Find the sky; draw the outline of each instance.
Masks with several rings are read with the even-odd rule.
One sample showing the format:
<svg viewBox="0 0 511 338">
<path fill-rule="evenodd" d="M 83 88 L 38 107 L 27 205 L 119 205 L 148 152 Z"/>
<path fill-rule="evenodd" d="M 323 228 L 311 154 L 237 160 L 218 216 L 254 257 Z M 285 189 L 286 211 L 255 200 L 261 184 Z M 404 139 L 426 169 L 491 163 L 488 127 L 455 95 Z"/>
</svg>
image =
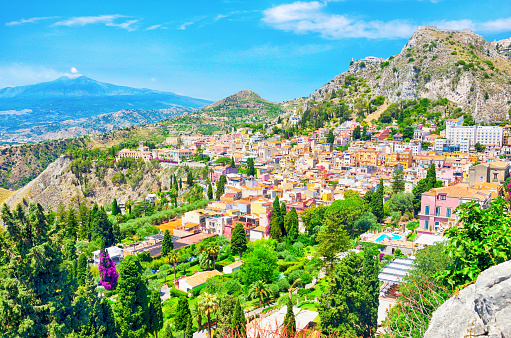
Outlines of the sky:
<svg viewBox="0 0 511 338">
<path fill-rule="evenodd" d="M 247 88 L 272 101 L 279 102 L 309 95 L 336 75 L 347 70 L 350 61 L 372 56 L 387 58 L 398 53 L 419 25 L 433 25 L 443 28 L 458 29 L 469 28 L 491 41 L 511 37 L 511 1 L 507 0 L 346 0 L 342 1 L 238 0 L 133 0 L 39 1 L 0 1 L 0 88 L 50 81 L 64 75 L 83 75 L 99 81 L 134 87 L 155 89 L 215 101 Z"/>
</svg>

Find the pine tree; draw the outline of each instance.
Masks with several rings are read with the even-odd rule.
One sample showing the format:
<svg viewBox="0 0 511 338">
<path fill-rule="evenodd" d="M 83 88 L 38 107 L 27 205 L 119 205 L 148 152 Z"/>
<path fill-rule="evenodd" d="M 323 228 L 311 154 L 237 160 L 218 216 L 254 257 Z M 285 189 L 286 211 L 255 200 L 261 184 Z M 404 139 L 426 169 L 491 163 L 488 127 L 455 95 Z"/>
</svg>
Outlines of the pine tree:
<svg viewBox="0 0 511 338">
<path fill-rule="evenodd" d="M 361 135 L 361 133 L 360 126 L 356 126 L 353 131 L 352 134 L 352 138 L 353 140 L 357 140 L 360 139 Z"/>
<path fill-rule="evenodd" d="M 184 337 L 187 338 L 193 338 L 193 333 L 194 333 L 192 320 L 192 316 L 189 316 L 186 325 L 185 333 Z"/>
<path fill-rule="evenodd" d="M 29 205 L 27 214 L 22 206 L 18 205 L 13 213 L 5 203 L 2 210 L 3 229 L 5 233 L 0 238 L 0 255 L 3 264 L 0 276 L 0 291 L 1 299 L 0 304 L 1 324 L 2 336 L 9 337 L 49 337 L 51 332 L 53 336 L 61 337 L 69 333 L 72 328 L 65 325 L 72 315 L 72 288 L 66 287 L 69 280 L 68 272 L 63 266 L 63 259 L 58 236 L 53 236 L 54 232 L 53 225 L 48 222 L 48 218 L 40 204 Z"/>
<path fill-rule="evenodd" d="M 283 324 L 283 329 L 285 330 L 287 338 L 294 338 L 296 333 L 296 321 L 295 316 L 293 310 L 293 305 L 290 297 L 287 300 L 287 308 L 286 313 Z"/>
<path fill-rule="evenodd" d="M 393 171 L 392 187 L 393 193 L 398 193 L 404 191 L 405 187 L 405 183 L 404 176 L 403 167 L 400 165 L 396 165 Z"/>
<path fill-rule="evenodd" d="M 189 318 L 191 318 L 191 312 L 189 307 L 188 300 L 184 297 L 180 297 L 178 302 L 176 314 L 174 318 L 174 324 L 177 330 L 180 331 L 185 331 Z M 183 334 L 183 337 L 185 337 L 185 334 Z"/>
<path fill-rule="evenodd" d="M 91 321 L 92 326 L 93 326 L 96 333 L 96 337 L 111 338 L 117 338 L 118 328 L 111 305 L 107 299 L 101 301 L 97 300 L 94 305 Z"/>
<path fill-rule="evenodd" d="M 244 251 L 245 252 L 247 248 L 247 241 L 245 232 L 244 227 L 242 223 L 237 223 L 234 228 L 232 233 L 231 240 L 231 251 L 234 255 L 238 255 L 241 257 Z"/>
<path fill-rule="evenodd" d="M 114 228 L 113 224 L 109 221 L 105 209 L 102 207 L 95 212 L 93 217 L 91 217 L 92 221 L 91 227 L 92 229 L 92 239 L 94 240 L 100 237 L 104 242 L 105 247 L 109 247 L 115 244 L 119 232 L 118 228 Z"/>
<path fill-rule="evenodd" d="M 121 210 L 119 206 L 118 205 L 117 201 L 114 197 L 114 199 L 112 203 L 111 210 L 112 208 L 112 215 L 117 216 L 115 215 L 121 214 Z"/>
<path fill-rule="evenodd" d="M 150 315 L 148 311 L 149 305 L 148 291 L 142 273 L 143 268 L 140 263 L 138 256 L 134 255 L 130 255 L 123 259 L 119 267 L 119 278 L 117 287 L 118 295 L 116 303 L 116 311 L 121 337 L 143 337 L 146 333 L 148 329 L 149 317 Z"/>
<path fill-rule="evenodd" d="M 211 183 L 208 183 L 208 189 L 207 194 L 208 200 L 212 200 L 213 198 L 213 189 Z"/>
<path fill-rule="evenodd" d="M 245 314 L 240 304 L 239 299 L 237 299 L 236 304 L 234 308 L 234 311 L 233 316 L 231 320 L 231 324 L 232 336 L 237 337 L 244 337 L 246 334 L 246 321 Z"/>
<path fill-rule="evenodd" d="M 165 230 L 164 237 L 162 242 L 161 251 L 161 256 L 164 257 L 168 256 L 169 253 L 174 249 L 171 236 L 169 232 L 169 230 Z"/>
<path fill-rule="evenodd" d="M 75 211 L 73 208 L 69 208 L 67 215 L 66 230 L 66 237 L 71 239 L 76 240 L 77 236 L 78 228 L 78 220 L 77 220 Z"/>
<path fill-rule="evenodd" d="M 86 253 L 82 253 L 78 258 L 77 266 L 76 275 L 77 282 L 79 286 L 83 286 L 85 285 L 85 281 L 87 270 L 87 258 L 85 254 Z"/>
<path fill-rule="evenodd" d="M 152 291 L 149 306 L 149 322 L 147 331 L 157 338 L 158 338 L 158 333 L 163 327 L 163 316 L 161 302 L 160 295 L 158 291 Z"/>
</svg>

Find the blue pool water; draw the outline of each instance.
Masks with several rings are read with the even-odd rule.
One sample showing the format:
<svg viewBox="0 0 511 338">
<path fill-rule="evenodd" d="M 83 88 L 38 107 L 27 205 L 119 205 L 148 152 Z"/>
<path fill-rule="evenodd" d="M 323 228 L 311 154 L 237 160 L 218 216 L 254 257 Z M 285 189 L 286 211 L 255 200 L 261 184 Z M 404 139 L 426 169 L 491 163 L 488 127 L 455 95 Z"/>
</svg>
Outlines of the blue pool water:
<svg viewBox="0 0 511 338">
<path fill-rule="evenodd" d="M 375 239 L 375 242 L 379 243 L 380 242 L 387 238 L 392 239 L 401 240 L 402 238 L 402 236 L 395 234 L 389 234 L 391 235 L 385 234 L 383 234 L 381 235 Z"/>
</svg>

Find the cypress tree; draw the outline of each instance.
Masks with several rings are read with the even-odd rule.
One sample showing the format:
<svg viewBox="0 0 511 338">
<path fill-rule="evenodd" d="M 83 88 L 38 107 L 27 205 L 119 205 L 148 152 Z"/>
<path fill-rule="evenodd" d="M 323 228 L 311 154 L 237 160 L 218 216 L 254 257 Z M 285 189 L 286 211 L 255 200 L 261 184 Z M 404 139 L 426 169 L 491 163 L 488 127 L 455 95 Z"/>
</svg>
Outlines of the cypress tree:
<svg viewBox="0 0 511 338">
<path fill-rule="evenodd" d="M 285 224 L 287 231 L 287 237 L 290 242 L 294 243 L 298 237 L 298 227 L 299 225 L 298 220 L 298 216 L 295 208 L 292 208 L 288 214 L 286 216 L 285 220 Z"/>
<path fill-rule="evenodd" d="M 374 337 L 377 329 L 377 323 L 379 300 L 379 291 L 378 268 L 377 251 L 370 246 L 366 246 L 364 249 L 364 258 L 362 268 L 362 273 L 360 281 L 360 292 L 363 304 L 360 308 L 359 313 L 360 323 L 364 331 L 364 337 Z"/>
<path fill-rule="evenodd" d="M 101 300 L 103 301 L 98 300 L 95 302 L 92 314 L 91 323 L 94 328 L 97 337 L 110 338 L 117 338 L 118 328 L 111 305 L 107 299 Z"/>
<path fill-rule="evenodd" d="M 121 337 L 143 337 L 146 333 L 148 329 L 149 319 L 149 314 L 148 310 L 149 306 L 148 290 L 142 275 L 142 269 L 139 259 L 136 255 L 130 255 L 123 259 L 119 267 L 119 278 L 117 287 L 118 297 L 116 304 L 117 309 L 116 311 Z"/>
<path fill-rule="evenodd" d="M 216 195 L 216 199 L 219 200 L 220 200 L 221 197 L 225 192 L 226 177 L 225 175 L 221 175 L 218 182 L 217 181 Z"/>
<path fill-rule="evenodd" d="M 371 202 L 370 204 L 372 213 L 376 216 L 379 222 L 381 222 L 384 216 L 383 201 L 384 188 L 383 183 L 383 179 L 380 179 L 380 182 L 377 190 L 371 197 Z"/>
<path fill-rule="evenodd" d="M 334 137 L 333 131 L 334 130 L 330 129 L 327 135 L 327 143 L 333 144 L 335 140 L 335 135 Z"/>
<path fill-rule="evenodd" d="M 231 323 L 232 336 L 237 337 L 244 337 L 246 334 L 246 321 L 245 314 L 240 304 L 239 299 L 237 299 Z"/>
<path fill-rule="evenodd" d="M 208 183 L 208 187 L 207 196 L 209 200 L 212 200 L 213 198 L 213 189 L 211 183 Z"/>
<path fill-rule="evenodd" d="M 75 210 L 71 207 L 68 211 L 67 215 L 66 230 L 66 236 L 67 238 L 71 238 L 76 241 L 78 229 L 78 219 L 77 221 Z"/>
<path fill-rule="evenodd" d="M 291 299 L 292 298 L 288 298 L 287 303 L 287 308 L 286 313 L 283 324 L 283 329 L 285 330 L 287 338 L 294 338 L 296 333 L 296 321 L 295 316 L 293 310 L 293 305 Z"/>
<path fill-rule="evenodd" d="M 192 316 L 189 316 L 186 325 L 185 334 L 185 338 L 193 338 L 193 333 L 194 333 L 192 320 Z"/>
<path fill-rule="evenodd" d="M 189 318 L 191 318 L 191 312 L 189 307 L 188 300 L 184 297 L 180 297 L 178 303 L 177 308 L 176 315 L 174 318 L 174 324 L 177 330 L 180 331 L 185 331 Z M 185 332 L 183 332 L 183 337 L 186 338 L 185 336 Z"/>
<path fill-rule="evenodd" d="M 192 173 L 190 170 L 187 175 L 187 184 L 190 188 L 193 184 L 194 178 Z"/>
<path fill-rule="evenodd" d="M 158 291 L 152 291 L 149 306 L 149 321 L 148 330 L 154 337 L 158 338 L 158 333 L 163 327 L 163 316 L 161 302 L 160 295 Z"/>
<path fill-rule="evenodd" d="M 116 216 L 117 215 L 121 213 L 121 211 L 120 207 L 119 207 L 116 199 L 114 197 L 114 200 L 113 200 L 111 208 L 112 208 L 112 215 Z"/>
<path fill-rule="evenodd" d="M 231 238 L 231 251 L 234 255 L 238 255 L 241 257 L 244 251 L 245 252 L 247 248 L 247 241 L 245 232 L 244 227 L 242 223 L 237 223 L 234 229 L 233 230 Z"/>
<path fill-rule="evenodd" d="M 236 168 L 235 161 L 233 157 L 231 157 L 230 166 L 232 168 Z"/>
<path fill-rule="evenodd" d="M 394 168 L 393 172 L 392 187 L 393 193 L 398 193 L 404 191 L 405 187 L 404 175 L 402 166 L 398 165 Z"/>
<path fill-rule="evenodd" d="M 168 256 L 169 253 L 174 249 L 171 236 L 169 232 L 169 230 L 166 230 L 164 234 L 164 237 L 162 242 L 161 251 L 161 256 L 164 257 Z"/>
<path fill-rule="evenodd" d="M 87 259 L 86 255 L 83 253 L 79 255 L 77 264 L 76 273 L 76 279 L 79 286 L 84 286 L 85 284 L 86 275 L 87 271 Z"/>
<path fill-rule="evenodd" d="M 275 216 L 274 217 L 273 213 L 270 222 L 270 234 L 272 238 L 280 242 L 282 239 L 282 232 L 279 220 L 279 217 Z"/>
</svg>

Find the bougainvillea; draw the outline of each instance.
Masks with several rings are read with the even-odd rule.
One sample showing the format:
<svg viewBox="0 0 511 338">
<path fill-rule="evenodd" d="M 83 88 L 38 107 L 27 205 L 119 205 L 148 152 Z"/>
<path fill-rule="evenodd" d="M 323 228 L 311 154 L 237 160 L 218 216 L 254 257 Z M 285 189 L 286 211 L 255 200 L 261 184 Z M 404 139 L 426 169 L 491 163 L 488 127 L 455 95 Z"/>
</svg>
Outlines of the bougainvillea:
<svg viewBox="0 0 511 338">
<path fill-rule="evenodd" d="M 116 288 L 118 278 L 118 274 L 116 270 L 115 264 L 110 258 L 106 250 L 105 250 L 100 253 L 99 274 L 100 272 L 100 284 L 107 290 L 112 290 Z"/>
</svg>

